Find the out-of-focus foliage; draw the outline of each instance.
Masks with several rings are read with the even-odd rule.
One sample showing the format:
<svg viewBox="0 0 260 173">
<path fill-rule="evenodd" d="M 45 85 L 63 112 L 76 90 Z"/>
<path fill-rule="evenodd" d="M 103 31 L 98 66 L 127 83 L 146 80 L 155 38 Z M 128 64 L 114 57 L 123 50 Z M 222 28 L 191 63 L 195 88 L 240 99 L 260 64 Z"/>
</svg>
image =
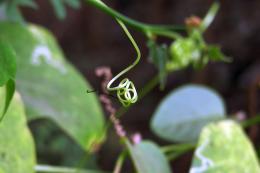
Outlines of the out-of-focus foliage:
<svg viewBox="0 0 260 173">
<path fill-rule="evenodd" d="M 19 6 L 23 6 L 30 7 L 35 9 L 37 7 L 36 3 L 32 0 L 1 0 L 0 4 L 5 11 L 6 18 L 11 21 L 16 21 L 23 22 L 24 20 L 22 15 L 19 9 Z"/>
<path fill-rule="evenodd" d="M 245 172 L 256 173 L 260 172 L 259 164 L 255 153 L 251 143 L 239 125 L 234 122 L 235 121 L 228 120 L 220 122 L 209 124 L 202 131 L 200 137 L 198 146 L 195 152 L 190 173 L 198 173 L 202 172 L 209 173 L 218 173 L 223 172 L 232 173 Z"/>
<path fill-rule="evenodd" d="M 17 53 L 17 88 L 20 93 L 25 104 L 27 114 L 29 119 L 43 118 L 44 117 L 49 118 L 55 122 L 85 149 L 90 150 L 96 147 L 104 140 L 104 122 L 102 110 L 95 94 L 85 94 L 86 89 L 90 89 L 90 86 L 79 73 L 75 70 L 73 66 L 66 61 L 60 49 L 52 35 L 45 29 L 35 26 L 26 26 L 13 23 L 0 23 L 0 36 L 9 41 L 9 42 Z"/>
<path fill-rule="evenodd" d="M 66 6 L 64 5 L 67 5 L 71 7 L 76 9 L 80 7 L 80 0 L 50 0 L 51 3 L 55 11 L 55 12 L 59 19 L 64 19 L 66 16 Z"/>
<path fill-rule="evenodd" d="M 224 104 L 220 96 L 212 90 L 208 88 L 202 86 L 196 85 L 187 85 L 175 90 L 166 97 L 161 103 L 158 107 L 153 116 L 151 123 L 151 128 L 156 134 L 164 139 L 172 141 L 185 142 L 195 142 L 199 135 L 202 128 L 208 123 L 219 120 L 225 118 L 226 113 Z"/>
<path fill-rule="evenodd" d="M 208 64 L 209 61 L 221 61 L 228 62 L 229 60 L 221 51 L 219 47 L 219 46 L 207 44 L 206 43 L 203 38 L 202 34 L 198 29 L 194 29 L 189 32 L 189 37 L 185 38 L 180 38 L 173 42 L 170 47 L 170 54 L 171 59 L 167 64 L 167 69 L 170 71 L 183 69 L 190 65 L 191 65 L 196 69 L 202 68 L 203 67 Z"/>
<path fill-rule="evenodd" d="M 160 85 L 160 89 L 164 89 L 164 88 L 166 84 L 167 72 L 166 65 L 169 58 L 168 48 L 166 44 L 160 45 L 159 45 L 153 40 L 149 40 L 147 45 L 149 49 L 149 57 L 152 63 L 155 65 L 159 72 Z"/>
<path fill-rule="evenodd" d="M 34 167 L 36 163 L 34 143 L 33 139 L 29 130 L 27 127 L 27 123 L 24 109 L 23 104 L 20 97 L 18 93 L 16 93 L 12 100 L 9 108 L 4 119 L 0 124 L 0 172 L 5 173 L 34 173 Z M 0 98 L 4 98 L 5 90 L 2 86 L 0 89 Z M 0 99 L 0 110 L 3 110 L 4 100 Z"/>
<path fill-rule="evenodd" d="M 0 22 L 0 86 L 4 86 L 0 91 L 0 111 L 7 112 L 7 117 L 1 122 L 2 117 L 0 117 L 0 173 L 31 173 L 39 169 L 44 169 L 48 172 L 101 172 L 99 171 L 77 171 L 77 166 L 99 169 L 95 162 L 96 156 L 92 153 L 86 157 L 84 150 L 93 151 L 99 148 L 105 137 L 105 128 L 102 110 L 95 93 L 87 94 L 85 90 L 91 90 L 90 86 L 65 58 L 55 39 L 47 30 L 33 25 L 20 25 L 16 23 L 6 23 Z M 167 159 L 173 159 L 194 147 L 199 137 L 199 143 L 195 153 L 190 173 L 210 172 L 215 173 L 260 172 L 260 168 L 251 144 L 238 124 L 232 121 L 214 122 L 226 118 L 226 112 L 224 104 L 220 96 L 208 88 L 196 85 L 189 85 L 180 88 L 168 95 L 157 109 L 151 122 L 151 129 L 160 137 L 168 141 L 190 142 L 178 145 L 172 145 L 161 148 L 151 141 L 141 141 L 131 144 L 125 137 L 119 136 L 126 145 L 125 149 L 128 154 L 122 156 L 130 156 L 138 173 L 172 173 Z M 193 16 L 186 21 L 186 27 L 182 28 L 185 33 L 179 34 L 172 26 L 150 25 L 128 18 L 107 6 L 100 0 L 87 0 L 88 3 L 116 19 L 120 19 L 119 23 L 127 30 L 121 20 L 144 33 L 148 38 L 151 62 L 158 68 L 161 90 L 165 87 L 168 73 L 191 66 L 195 69 L 203 68 L 210 61 L 229 61 L 221 51 L 220 46 L 207 44 L 202 35 L 212 22 L 219 7 L 218 3 L 214 3 L 204 19 Z M 0 0 L 1 9 L 7 20 L 22 22 L 23 18 L 19 10 L 19 6 L 38 7 L 34 0 Z M 75 166 L 71 168 L 43 165 L 36 165 L 34 143 L 27 127 L 24 110 L 29 120 L 39 120 L 42 126 L 33 127 L 37 146 L 37 153 L 41 157 L 48 151 L 47 156 L 50 164 Z M 66 5 L 75 8 L 80 7 L 80 0 L 50 0 L 58 18 L 64 19 L 66 15 Z M 14 80 L 16 81 L 21 98 L 16 94 L 9 109 L 7 109 L 15 90 Z M 171 39 L 171 45 L 162 44 L 156 39 L 161 36 Z M 122 130 L 119 120 L 111 116 L 117 132 Z M 41 118 L 51 120 L 57 124 L 50 126 L 43 123 Z M 139 51 L 133 39 L 129 37 L 136 50 L 139 56 Z M 123 92 L 125 98 L 130 98 L 132 94 Z M 16 66 L 16 60 L 18 65 L 18 74 L 15 80 Z M 45 158 L 40 158 L 39 163 L 45 162 Z M 119 84 L 134 85 L 131 83 L 125 84 L 124 80 Z M 24 109 L 21 99 L 26 103 Z M 61 157 L 57 163 L 55 157 Z M 138 99 L 134 96 L 133 103 Z M 57 130 L 55 125 L 62 127 Z M 125 88 L 118 92 L 120 95 Z M 107 98 L 104 102 L 111 102 Z M 61 133 L 61 130 L 68 134 Z"/>
<path fill-rule="evenodd" d="M 169 165 L 167 160 L 165 156 L 161 151 L 159 147 L 154 143 L 149 141 L 143 141 L 137 144 L 132 144 L 131 145 L 129 141 L 127 141 L 127 146 L 136 169 L 138 173 L 157 173 L 161 172 L 166 173 L 172 173 Z"/>
<path fill-rule="evenodd" d="M 49 120 L 37 120 L 29 124 L 31 129 L 32 129 L 32 133 L 34 137 L 35 143 L 37 149 L 38 163 L 44 163 L 50 165 L 57 165 L 69 167 L 72 167 L 76 165 L 80 165 L 80 167 L 90 169 L 98 169 L 97 162 L 96 164 L 97 157 L 95 154 L 87 153 L 73 140 L 60 129 L 56 124 Z"/>
<path fill-rule="evenodd" d="M 182 70 L 192 65 L 194 69 L 199 69 L 207 65 L 209 61 L 223 61 L 228 62 L 229 60 L 221 51 L 220 47 L 216 45 L 207 44 L 202 35 L 212 22 L 217 12 L 219 7 L 219 3 L 213 3 L 213 4 L 206 15 L 202 21 L 199 17 L 190 17 L 189 21 L 186 25 L 186 34 L 184 37 L 176 32 L 172 32 L 175 38 L 169 47 L 165 45 L 159 45 L 156 42 L 156 37 L 150 37 L 147 44 L 150 52 L 149 56 L 153 64 L 155 65 L 159 72 L 160 86 L 162 90 L 165 86 L 167 74 L 170 72 L 178 70 Z"/>
<path fill-rule="evenodd" d="M 173 43 L 171 44 L 170 49 L 171 58 L 172 58 L 170 63 L 167 64 L 167 68 L 171 70 L 178 70 L 186 67 L 193 61 L 195 62 L 199 60 L 200 56 L 200 52 L 198 48 L 193 40 L 189 38 L 180 38 L 182 39 L 178 39 Z"/>
<path fill-rule="evenodd" d="M 0 4 L 5 10 L 7 20 L 19 22 L 24 22 L 24 19 L 19 9 L 19 7 L 23 6 L 24 7 L 29 7 L 35 9 L 39 8 L 38 7 L 34 0 L 1 0 L 0 3 Z M 55 13 L 59 19 L 64 19 L 66 16 L 66 5 L 67 5 L 72 8 L 76 9 L 80 7 L 80 0 L 49 0 L 52 5 L 55 12 Z"/>
</svg>

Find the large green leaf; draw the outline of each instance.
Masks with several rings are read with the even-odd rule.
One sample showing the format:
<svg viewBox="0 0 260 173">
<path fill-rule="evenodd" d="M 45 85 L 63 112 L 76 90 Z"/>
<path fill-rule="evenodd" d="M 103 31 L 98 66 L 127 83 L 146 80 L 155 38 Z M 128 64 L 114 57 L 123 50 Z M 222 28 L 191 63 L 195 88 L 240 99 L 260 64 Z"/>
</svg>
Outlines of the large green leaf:
<svg viewBox="0 0 260 173">
<path fill-rule="evenodd" d="M 221 119 L 225 117 L 225 109 L 224 104 L 221 98 L 213 91 L 205 87 L 198 85 L 186 85 L 174 91 L 167 96 L 161 103 L 157 109 L 154 115 L 151 123 L 151 127 L 154 132 L 159 136 L 167 140 L 173 141 L 184 142 L 191 142 L 195 141 L 198 137 L 202 128 L 208 123 L 214 121 Z"/>
<path fill-rule="evenodd" d="M 11 78 L 6 84 L 5 86 L 6 90 L 5 99 L 5 103 L 4 107 L 2 111 L 2 114 L 0 114 L 0 124 L 3 119 L 8 109 L 14 93 L 15 91 L 15 83 Z"/>
<path fill-rule="evenodd" d="M 0 173 L 33 173 L 35 164 L 35 152 L 34 143 L 30 132 L 27 125 L 23 104 L 18 93 L 16 93 L 13 98 L 11 102 L 10 107 L 7 112 L 6 116 L 0 124 Z M 0 87 L 0 98 L 1 98 L 5 97 L 5 91 L 4 87 Z M 4 109 L 4 100 L 0 99 L 0 110 Z"/>
<path fill-rule="evenodd" d="M 138 173 L 171 173 L 170 167 L 166 158 L 157 145 L 152 142 L 148 141 L 142 141 L 141 143 L 133 145 L 128 141 L 126 141 L 128 149 L 135 166 Z"/>
<path fill-rule="evenodd" d="M 5 97 L 5 104 L 4 108 L 0 114 L 0 122 L 1 122 L 8 108 L 13 95 L 15 90 L 15 86 L 14 81 L 16 73 L 16 57 L 15 53 L 13 49 L 5 39 L 0 38 L 0 87 L 4 85 L 6 85 L 6 91 L 7 93 Z"/>
<path fill-rule="evenodd" d="M 104 120 L 102 111 L 98 100 L 95 94 L 86 94 L 86 89 L 91 89 L 90 85 L 83 78 L 75 69 L 71 64 L 66 61 L 60 49 L 52 35 L 45 29 L 33 25 L 27 26 L 11 23 L 0 23 L 0 35 L 10 42 L 17 53 L 17 63 L 18 67 L 17 72 L 17 88 L 21 95 L 26 107 L 26 112 L 30 120 L 45 117 L 53 120 L 85 149 L 91 149 L 91 147 L 95 147 L 104 139 Z"/>
<path fill-rule="evenodd" d="M 251 143 L 239 125 L 234 122 L 230 120 L 226 120 L 218 123 L 214 123 L 210 124 L 204 128 L 201 134 L 198 147 L 195 152 L 190 173 L 248 173 L 259 173 L 260 169 L 257 158 Z"/>
<path fill-rule="evenodd" d="M 4 40 L 5 39 L 0 38 L 0 86 L 2 86 L 6 84 L 8 80 L 13 79 L 13 80 L 15 79 L 16 69 L 16 56 L 14 51 L 10 45 L 9 44 L 9 43 Z"/>
</svg>

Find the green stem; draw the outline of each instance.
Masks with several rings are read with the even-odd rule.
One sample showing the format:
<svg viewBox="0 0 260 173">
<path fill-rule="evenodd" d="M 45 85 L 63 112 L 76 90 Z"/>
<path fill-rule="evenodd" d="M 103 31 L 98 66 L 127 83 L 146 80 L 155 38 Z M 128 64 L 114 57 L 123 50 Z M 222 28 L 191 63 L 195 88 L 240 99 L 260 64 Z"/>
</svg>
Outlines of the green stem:
<svg viewBox="0 0 260 173">
<path fill-rule="evenodd" d="M 190 149 L 194 149 L 196 145 L 195 144 L 185 143 L 183 144 L 175 144 L 167 146 L 161 147 L 161 150 L 165 153 L 173 152 L 178 151 Z"/>
<path fill-rule="evenodd" d="M 167 159 L 170 161 L 174 160 L 186 153 L 191 150 L 193 149 L 189 149 L 189 150 L 174 152 L 167 155 Z"/>
<path fill-rule="evenodd" d="M 111 87 L 111 86 L 114 82 L 116 80 L 124 74 L 126 73 L 137 65 L 140 60 L 141 56 L 141 53 L 139 48 L 137 44 L 132 36 L 123 22 L 116 18 L 117 21 L 124 31 L 128 38 L 132 44 L 137 54 L 136 60 L 130 65 L 118 74 L 112 79 L 108 82 L 107 86 L 107 90 L 110 91 L 117 91 L 117 96 L 119 100 L 123 105 L 123 106 L 127 107 L 132 104 L 136 102 L 138 99 L 138 95 L 133 82 L 126 78 L 121 81 L 117 87 Z"/>
<path fill-rule="evenodd" d="M 118 74 L 108 83 L 107 88 L 110 91 L 112 91 L 120 89 L 120 87 L 110 87 L 114 81 L 120 77 L 131 69 L 135 66 L 137 65 L 140 60 L 141 56 L 141 53 L 139 47 L 138 48 L 137 44 L 132 36 L 124 24 L 124 23 L 117 19 L 116 19 L 117 21 L 120 25 L 126 34 L 133 46 L 137 54 L 136 60 L 130 65 L 125 69 Z"/>
<path fill-rule="evenodd" d="M 43 165 L 36 165 L 35 167 L 35 171 L 41 173 L 108 173 L 106 172 L 105 172 L 97 170 L 96 171 L 92 170 L 85 170 L 72 168 L 62 167 L 55 166 Z"/>
<path fill-rule="evenodd" d="M 254 116 L 254 117 L 241 122 L 242 127 L 246 128 L 257 124 L 260 123 L 260 115 L 258 115 Z"/>
<path fill-rule="evenodd" d="M 144 33 L 149 37 L 151 34 L 163 36 L 175 39 L 180 37 L 180 35 L 172 31 L 179 30 L 185 30 L 185 27 L 176 26 L 160 25 L 155 25 L 143 23 L 132 19 L 126 16 L 125 16 L 111 8 L 104 4 L 102 1 L 98 0 L 86 0 L 87 3 L 93 6 L 109 15 L 122 21 L 129 26 Z"/>
<path fill-rule="evenodd" d="M 212 4 L 208 12 L 204 18 L 201 24 L 200 29 L 203 32 L 208 28 L 213 21 L 218 11 L 220 6 L 218 2 L 216 2 Z"/>
<path fill-rule="evenodd" d="M 161 147 L 161 149 L 167 156 L 168 160 L 173 160 L 182 155 L 194 149 L 195 149 L 196 145 L 195 144 L 191 144 L 187 143 L 188 144 L 177 144 L 177 145 L 175 144 L 163 147 Z"/>
<path fill-rule="evenodd" d="M 126 151 L 123 151 L 118 158 L 118 161 L 117 159 L 116 163 L 113 173 L 120 173 L 123 165 L 123 163 L 126 157 L 127 153 Z"/>
</svg>

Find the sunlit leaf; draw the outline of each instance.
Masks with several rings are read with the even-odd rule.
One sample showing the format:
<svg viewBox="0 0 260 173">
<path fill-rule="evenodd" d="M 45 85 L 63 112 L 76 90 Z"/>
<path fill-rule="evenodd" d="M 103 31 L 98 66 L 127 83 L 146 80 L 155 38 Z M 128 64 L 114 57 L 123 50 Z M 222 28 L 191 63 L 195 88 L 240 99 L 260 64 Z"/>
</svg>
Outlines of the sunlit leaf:
<svg viewBox="0 0 260 173">
<path fill-rule="evenodd" d="M 166 97 L 160 104 L 154 114 L 151 123 L 151 128 L 156 134 L 164 139 L 171 141 L 186 142 L 194 142 L 198 137 L 202 128 L 207 124 L 214 121 L 222 119 L 225 117 L 226 113 L 224 104 L 220 96 L 212 90 L 208 88 L 198 85 L 187 85 L 175 90 Z"/>
<path fill-rule="evenodd" d="M 30 132 L 27 126 L 27 124 L 23 104 L 20 98 L 17 92 L 11 102 L 10 107 L 7 112 L 5 117 L 0 124 L 0 172 L 5 173 L 34 173 L 35 159 L 35 152 L 34 143 Z M 6 97 L 5 96 L 5 91 L 4 87 L 0 87 L 0 98 Z M 0 99 L 0 110 L 3 110 L 4 106 L 4 100 Z"/>
<path fill-rule="evenodd" d="M 250 141 L 244 133 L 240 126 L 231 120 L 228 120 L 217 123 L 213 123 L 206 126 L 203 130 L 200 136 L 199 144 L 195 152 L 192 164 L 192 168 L 190 169 L 190 173 L 241 173 L 256 173 L 260 172 L 259 164 L 254 150 Z"/>
</svg>

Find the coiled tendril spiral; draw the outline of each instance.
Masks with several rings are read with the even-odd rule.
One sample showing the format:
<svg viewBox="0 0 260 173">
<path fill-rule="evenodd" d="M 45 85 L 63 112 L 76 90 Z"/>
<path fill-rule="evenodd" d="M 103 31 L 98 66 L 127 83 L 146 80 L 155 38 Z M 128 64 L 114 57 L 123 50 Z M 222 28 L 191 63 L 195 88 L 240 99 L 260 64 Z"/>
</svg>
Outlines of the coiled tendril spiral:
<svg viewBox="0 0 260 173">
<path fill-rule="evenodd" d="M 125 78 L 115 87 L 111 87 L 111 86 L 114 82 L 116 80 L 135 66 L 140 60 L 141 54 L 139 49 L 135 41 L 125 25 L 124 24 L 123 22 L 118 19 L 116 19 L 124 31 L 134 47 L 136 51 L 137 55 L 136 59 L 133 64 L 132 64 L 118 74 L 112 79 L 111 79 L 107 85 L 107 90 L 110 91 L 117 91 L 117 96 L 119 100 L 122 104 L 123 106 L 127 107 L 132 104 L 136 102 L 138 99 L 138 95 L 135 87 L 133 82 L 127 78 Z"/>
</svg>

